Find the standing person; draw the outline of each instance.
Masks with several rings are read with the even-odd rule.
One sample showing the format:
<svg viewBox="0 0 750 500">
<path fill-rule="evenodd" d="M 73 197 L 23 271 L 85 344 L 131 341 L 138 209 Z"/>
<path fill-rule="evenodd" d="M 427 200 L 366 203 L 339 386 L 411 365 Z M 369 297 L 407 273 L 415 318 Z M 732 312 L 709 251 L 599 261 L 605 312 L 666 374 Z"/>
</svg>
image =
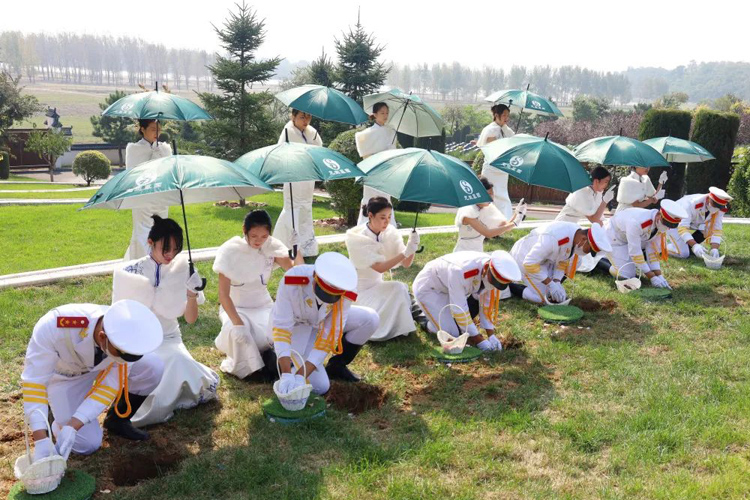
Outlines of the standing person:
<svg viewBox="0 0 750 500">
<path fill-rule="evenodd" d="M 503 215 L 507 221 L 512 217 L 512 206 L 508 191 L 508 174 L 492 166 L 485 160 L 482 168 L 481 175 L 487 178 L 493 185 L 493 203 Z M 480 147 L 484 146 L 498 139 L 513 137 L 515 134 L 511 128 L 507 125 L 510 117 L 510 111 L 509 107 L 503 104 L 496 104 L 491 109 L 493 118 L 493 122 L 486 126 L 482 131 L 476 145 Z"/>
<path fill-rule="evenodd" d="M 510 221 L 506 220 L 493 203 L 482 203 L 461 207 L 457 211 L 454 223 L 458 228 L 458 240 L 452 252 L 467 251 L 484 252 L 483 244 L 485 239 L 499 236 L 518 226 L 520 221 L 526 213 L 526 206 L 522 200 L 517 206 L 514 214 Z M 478 177 L 492 199 L 493 196 L 493 184 L 483 176 Z"/>
<path fill-rule="evenodd" d="M 645 208 L 656 203 L 665 196 L 662 188 L 668 179 L 666 170 L 660 175 L 658 189 L 654 187 L 648 175 L 649 168 L 645 167 L 633 167 L 632 171 L 628 176 L 624 177 L 620 181 L 617 196 L 618 205 L 616 209 L 616 213 L 631 208 Z"/>
<path fill-rule="evenodd" d="M 21 380 L 24 412 L 30 424 L 34 441 L 34 462 L 54 454 L 51 436 L 46 435 L 49 408 L 54 419 L 52 426 L 57 442 L 57 452 L 66 459 L 71 451 L 85 455 L 91 454 L 101 447 L 103 432 L 97 417 L 109 408 L 104 424 L 110 432 L 132 440 L 148 439 L 148 435 L 134 428 L 129 419 L 148 394 L 159 384 L 163 373 L 163 363 L 152 352 L 162 343 L 162 330 L 158 320 L 149 309 L 136 301 L 124 300 L 110 306 L 90 304 L 67 304 L 51 310 L 36 323 L 28 345 Z"/>
<path fill-rule="evenodd" d="M 318 244 L 315 238 L 312 213 L 312 209 L 315 181 L 303 181 L 283 184 L 283 208 L 276 223 L 273 233 L 274 237 L 290 248 L 298 244 L 303 257 L 312 257 L 318 255 Z M 280 135 L 278 143 L 298 143 L 319 146 L 323 145 L 322 139 L 315 128 L 310 125 L 312 115 L 292 108 L 290 121 L 286 124 Z M 292 214 L 292 204 L 295 210 Z"/>
<path fill-rule="evenodd" d="M 219 278 L 219 317 L 222 322 L 222 328 L 215 340 L 216 347 L 227 356 L 221 363 L 221 371 L 243 378 L 263 368 L 266 379 L 273 380 L 276 373 L 276 360 L 273 354 L 273 340 L 268 331 L 269 318 L 274 303 L 267 289 L 273 269 L 278 266 L 287 271 L 296 264 L 304 264 L 302 254 L 298 253 L 294 262 L 289 256 L 289 249 L 282 243 L 270 235 L 272 226 L 271 218 L 265 210 L 254 210 L 245 216 L 242 230 L 243 236 L 234 236 L 219 247 L 213 267 Z"/>
<path fill-rule="evenodd" d="M 138 142 L 127 144 L 125 157 L 126 171 L 152 160 L 162 158 L 172 155 L 172 149 L 168 143 L 158 141 L 161 131 L 161 126 L 158 120 L 142 119 L 138 121 L 138 133 L 141 138 Z M 157 215 L 163 219 L 169 217 L 169 208 L 164 206 L 154 204 L 148 207 L 132 209 L 133 230 L 130 243 L 123 260 L 135 260 L 148 255 L 148 246 L 147 241 L 149 232 L 153 223 L 152 215 Z"/>
<path fill-rule="evenodd" d="M 183 343 L 178 318 L 183 317 L 188 324 L 192 324 L 198 319 L 198 306 L 205 301 L 202 291 L 196 289 L 202 285 L 202 279 L 196 270 L 188 279 L 189 269 L 187 258 L 181 254 L 183 242 L 182 228 L 173 220 L 154 216 L 154 223 L 148 235 L 149 255 L 140 259 L 126 263 L 113 273 L 113 301 L 124 299 L 136 300 L 149 308 L 157 317 L 163 329 L 164 342 L 154 353 L 164 364 L 164 376 L 158 387 L 150 395 L 138 397 L 140 409 L 133 418 L 133 423 L 139 427 L 168 421 L 173 415 L 175 410 L 191 408 L 216 398 L 216 393 L 220 380 L 218 374 L 193 358 Z"/>
<path fill-rule="evenodd" d="M 356 300 L 357 273 L 350 260 L 340 254 L 328 251 L 318 257 L 314 265 L 299 265 L 287 271 L 279 286 L 269 325 L 273 335 L 274 349 L 278 358 L 281 372 L 280 390 L 285 393 L 305 383 L 303 364 L 305 362 L 307 378 L 316 394 L 325 394 L 331 385 L 329 379 L 338 379 L 356 383 L 360 378 L 349 370 L 348 366 L 377 328 L 379 320 L 377 313 L 370 308 L 353 305 Z M 304 359 L 292 358 L 291 350 L 297 351 Z M 329 354 L 333 354 L 325 368 L 323 364 Z"/>
<path fill-rule="evenodd" d="M 602 217 L 607 205 L 614 197 L 615 185 L 605 192 L 612 176 L 604 166 L 597 166 L 591 172 L 592 184 L 569 194 L 566 199 L 566 204 L 554 220 L 559 221 L 563 221 L 577 223 L 584 218 L 588 219 L 592 223 L 602 224 Z"/>
<path fill-rule="evenodd" d="M 373 105 L 372 113 L 369 117 L 375 122 L 372 126 L 356 133 L 355 136 L 355 141 L 358 153 L 363 159 L 380 152 L 397 148 L 396 139 L 396 130 L 386 124 L 389 116 L 389 109 L 386 103 L 379 102 Z M 388 194 L 368 186 L 363 186 L 363 197 L 359 206 L 367 206 L 369 200 L 374 197 L 382 197 L 391 200 Z M 368 222 L 368 217 L 360 213 L 357 224 L 360 225 Z M 392 210 L 391 215 L 390 224 L 397 228 L 395 214 Z"/>
<path fill-rule="evenodd" d="M 733 199 L 725 190 L 710 186 L 708 194 L 697 194 L 687 195 L 676 201 L 689 215 L 682 219 L 678 227 L 670 229 L 668 233 L 669 237 L 668 250 L 670 254 L 680 258 L 689 258 L 691 250 L 700 259 L 707 251 L 714 258 L 719 258 L 719 247 L 723 238 L 723 218 L 728 209 L 728 205 Z M 710 246 L 709 251 L 702 244 L 706 240 Z"/>
<path fill-rule="evenodd" d="M 416 330 L 411 311 L 411 300 L 407 284 L 394 280 L 384 281 L 383 274 L 399 266 L 410 267 L 420 243 L 419 235 L 415 230 L 410 234 L 406 246 L 397 230 L 389 223 L 393 209 L 389 200 L 383 197 L 372 197 L 362 209 L 363 213 L 367 214 L 368 222 L 349 229 L 346 234 L 346 244 L 349 257 L 357 270 L 358 278 L 357 288 L 358 294 L 356 305 L 372 308 L 377 312 L 380 318 L 379 327 L 369 340 L 384 341 L 402 335 L 408 335 Z"/>
</svg>

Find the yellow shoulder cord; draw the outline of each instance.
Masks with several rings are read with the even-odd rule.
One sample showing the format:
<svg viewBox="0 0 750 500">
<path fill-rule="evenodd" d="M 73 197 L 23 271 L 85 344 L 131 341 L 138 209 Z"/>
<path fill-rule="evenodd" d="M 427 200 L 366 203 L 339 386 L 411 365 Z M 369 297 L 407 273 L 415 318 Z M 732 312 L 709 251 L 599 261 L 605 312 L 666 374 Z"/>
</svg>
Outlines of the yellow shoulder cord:
<svg viewBox="0 0 750 500">
<path fill-rule="evenodd" d="M 93 393 L 106 377 L 113 365 L 109 364 L 111 365 L 101 372 L 97 376 L 94 383 L 91 388 L 86 395 L 86 399 L 93 394 Z"/>
<path fill-rule="evenodd" d="M 130 415 L 132 410 L 128 394 L 128 383 L 127 364 L 122 364 L 118 366 L 119 386 L 118 395 L 115 401 L 114 406 L 116 415 L 121 418 L 126 418 Z M 124 414 L 120 413 L 118 406 L 119 402 L 123 395 L 124 394 L 127 409 Z"/>
<path fill-rule="evenodd" d="M 661 260 L 665 262 L 668 260 L 667 240 L 667 236 L 666 232 L 662 232 L 664 233 L 661 233 Z"/>
<path fill-rule="evenodd" d="M 570 280 L 574 280 L 575 278 L 578 262 L 578 255 L 574 254 L 571 265 L 568 269 L 568 271 L 566 274 Z"/>
<path fill-rule="evenodd" d="M 343 304 L 343 298 L 333 304 L 331 319 L 331 325 L 328 337 L 324 339 L 320 338 L 320 347 L 317 340 L 316 343 L 316 348 L 323 348 L 333 354 L 341 354 L 343 350 L 342 340 L 343 336 L 343 316 L 342 312 Z M 324 323 L 320 327 L 317 335 L 321 338 L 325 327 Z M 338 323 L 338 331 L 339 335 L 337 337 L 337 321 Z"/>
<path fill-rule="evenodd" d="M 710 223 L 707 227 L 705 238 L 707 240 L 709 240 L 713 234 L 714 230 L 714 227 L 718 213 L 714 213 L 711 217 Z"/>
<path fill-rule="evenodd" d="M 484 313 L 487 318 L 494 326 L 497 319 L 499 308 L 500 294 L 499 290 L 491 290 L 490 293 L 489 306 L 484 308 Z"/>
</svg>

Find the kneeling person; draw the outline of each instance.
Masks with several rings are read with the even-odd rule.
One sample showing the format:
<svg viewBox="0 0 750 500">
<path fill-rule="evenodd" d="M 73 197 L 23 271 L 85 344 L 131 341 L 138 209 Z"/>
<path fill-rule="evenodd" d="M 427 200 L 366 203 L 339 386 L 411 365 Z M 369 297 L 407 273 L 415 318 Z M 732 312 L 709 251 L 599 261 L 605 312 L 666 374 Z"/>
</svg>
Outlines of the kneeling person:
<svg viewBox="0 0 750 500">
<path fill-rule="evenodd" d="M 734 199 L 723 190 L 710 186 L 708 194 L 700 194 L 686 195 L 676 202 L 687 212 L 687 217 L 683 218 L 677 228 L 670 228 L 668 232 L 669 238 L 668 248 L 669 254 L 679 258 L 689 258 L 691 251 L 700 259 L 707 251 L 714 258 L 719 258 L 719 247 L 722 241 L 723 233 L 723 217 L 728 208 L 728 203 Z M 708 241 L 711 248 L 707 250 L 701 243 Z"/>
<path fill-rule="evenodd" d="M 148 395 L 158 386 L 163 374 L 163 362 L 153 353 L 161 344 L 163 339 L 162 328 L 158 319 L 146 306 L 131 300 L 122 300 L 110 306 L 87 304 L 69 304 L 54 309 L 41 318 L 36 324 L 28 346 L 21 381 L 25 413 L 29 421 L 35 443 L 34 461 L 51 455 L 53 451 L 51 437 L 47 436 L 46 421 L 50 407 L 55 421 L 52 426 L 56 439 L 58 453 L 66 459 L 71 451 L 86 455 L 94 452 L 101 447 L 103 432 L 97 420 L 98 415 L 109 408 L 105 424 L 109 431 L 129 439 L 147 439 L 148 435 L 134 428 L 129 420 Z"/>
<path fill-rule="evenodd" d="M 429 319 L 426 330 L 435 334 L 440 328 L 456 338 L 465 331 L 469 333 L 469 343 L 485 351 L 502 349 L 501 342 L 495 334 L 495 323 L 497 319 L 501 292 L 507 288 L 510 283 L 521 279 L 521 271 L 510 255 L 504 251 L 496 251 L 491 254 L 480 252 L 462 251 L 446 255 L 427 263 L 417 276 L 412 286 L 415 297 L 423 311 Z M 481 335 L 472 319 L 479 316 L 480 326 L 486 330 L 488 340 Z M 441 321 L 443 308 L 450 308 L 452 320 Z"/>
<path fill-rule="evenodd" d="M 353 305 L 356 298 L 357 273 L 352 263 L 343 255 L 329 251 L 318 257 L 315 264 L 296 266 L 287 271 L 279 286 L 270 321 L 276 355 L 282 372 L 280 390 L 286 393 L 305 383 L 303 375 L 305 370 L 300 363 L 305 362 L 308 380 L 317 394 L 325 394 L 330 386 L 329 378 L 355 382 L 361 379 L 347 368 L 364 345 L 378 328 L 379 320 L 378 314 L 370 308 Z M 292 355 L 292 350 L 301 354 L 304 359 L 300 360 Z M 323 363 L 329 354 L 333 354 L 324 370 Z"/>
</svg>

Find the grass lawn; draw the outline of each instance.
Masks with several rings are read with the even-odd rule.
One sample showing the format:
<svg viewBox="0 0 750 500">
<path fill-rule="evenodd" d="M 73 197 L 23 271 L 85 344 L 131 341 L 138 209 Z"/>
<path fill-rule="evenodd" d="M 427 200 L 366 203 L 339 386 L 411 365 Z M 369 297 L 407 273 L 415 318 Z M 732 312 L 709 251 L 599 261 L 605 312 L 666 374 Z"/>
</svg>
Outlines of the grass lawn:
<svg viewBox="0 0 750 500">
<path fill-rule="evenodd" d="M 2 233 L 0 240 L 0 252 L 4 257 L 0 262 L 0 275 L 121 258 L 124 254 L 130 240 L 132 228 L 131 212 L 127 210 L 120 211 L 96 209 L 79 211 L 79 205 L 54 205 L 50 206 L 7 206 L 0 208 L 0 226 Z M 232 236 L 241 233 L 242 222 L 247 211 L 253 208 L 236 209 L 217 207 L 210 203 L 186 206 L 191 242 L 195 248 L 218 246 Z M 253 197 L 252 202 L 268 204 L 264 207 L 275 221 L 282 208 L 282 193 L 272 193 Z M 419 226 L 451 225 L 455 215 L 449 214 L 420 214 Z M 337 216 L 329 207 L 328 202 L 318 198 L 313 208 L 313 218 L 320 219 Z M 397 220 L 405 225 L 413 225 L 414 215 L 407 213 L 398 213 Z M 179 207 L 170 207 L 170 216 L 182 224 L 182 214 Z M 333 229 L 316 227 L 316 235 L 332 234 Z M 85 192 L 65 193 L 65 198 L 86 197 Z M 39 198 L 48 197 L 51 193 L 37 193 Z"/>
<path fill-rule="evenodd" d="M 223 376 L 218 401 L 178 413 L 168 424 L 152 427 L 152 441 L 140 445 L 109 437 L 94 458 L 73 457 L 69 465 L 96 475 L 98 490 L 109 489 L 116 499 L 168 498 L 275 499 L 340 498 L 397 499 L 447 498 L 464 499 L 532 498 L 744 498 L 750 490 L 750 322 L 746 321 L 750 292 L 750 228 L 733 225 L 725 228 L 734 254 L 721 271 L 709 271 L 697 260 L 667 262 L 666 275 L 675 288 L 674 299 L 664 303 L 645 303 L 633 296 L 617 294 L 610 278 L 578 274 L 573 294 L 600 302 L 606 309 L 587 313 L 581 323 L 564 328 L 546 325 L 536 317 L 536 306 L 514 299 L 503 302 L 499 330 L 526 342 L 522 348 L 494 354 L 474 364 L 445 366 L 428 359 L 433 340 L 423 333 L 381 344 L 368 344 L 353 366 L 367 381 L 386 390 L 385 405 L 357 415 L 329 406 L 326 418 L 289 428 L 265 421 L 260 404 L 273 394 L 270 386 Z M 0 401 L 0 496 L 12 485 L 12 461 L 23 451 L 19 381 L 26 345 L 35 321 L 51 308 L 69 302 L 110 302 L 111 277 L 98 277 L 64 282 L 50 286 L 0 291 Z M 200 263 L 200 272 L 208 278 L 207 299 L 197 324 L 183 327 L 183 338 L 195 358 L 217 370 L 222 357 L 212 345 L 220 326 L 217 314 L 217 279 L 209 263 Z M 451 250 L 455 236 L 431 235 L 422 238 L 426 248 L 412 268 L 395 270 L 392 278 L 410 283 L 425 262 Z M 127 487 L 116 486 L 118 470 L 157 461 L 164 476 Z M 509 248 L 520 232 L 491 242 L 486 249 Z M 45 246 L 45 256 L 52 253 L 49 239 L 29 246 Z M 215 215 L 214 227 L 225 223 Z"/>
<path fill-rule="evenodd" d="M 23 179 L 24 183 L 18 183 L 6 184 L 0 183 L 0 191 L 14 190 L 14 191 L 37 190 L 48 190 L 71 189 L 81 187 L 85 187 L 85 183 L 80 185 L 62 184 L 43 182 L 33 182 L 33 179 L 25 178 L 16 175 L 17 179 L 9 179 L 22 181 Z M 0 193 L 0 198 L 7 198 L 10 193 Z M 43 195 L 44 193 L 36 193 Z M 28 179 L 28 183 L 25 182 Z"/>
<path fill-rule="evenodd" d="M 0 199 L 87 199 L 94 195 L 97 192 L 98 188 L 86 189 L 88 190 L 74 191 L 53 192 L 45 193 L 24 192 L 0 193 Z M 67 186 L 70 188 L 74 188 L 77 186 Z"/>
<path fill-rule="evenodd" d="M 15 174 L 10 174 L 10 178 L 6 180 L 15 181 L 20 181 L 38 183 L 43 183 L 44 181 L 42 180 L 30 177 L 17 175 Z M 2 185 L 6 185 L 8 184 L 4 184 Z"/>
</svg>

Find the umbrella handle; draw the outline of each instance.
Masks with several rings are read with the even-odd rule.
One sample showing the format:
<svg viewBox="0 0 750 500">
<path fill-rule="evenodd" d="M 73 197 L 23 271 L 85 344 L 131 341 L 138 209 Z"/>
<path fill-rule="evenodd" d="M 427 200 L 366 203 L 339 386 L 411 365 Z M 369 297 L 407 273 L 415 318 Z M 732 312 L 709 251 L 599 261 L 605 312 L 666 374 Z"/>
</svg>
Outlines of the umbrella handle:
<svg viewBox="0 0 750 500">
<path fill-rule="evenodd" d="M 417 254 L 422 253 L 425 249 L 425 247 L 424 246 L 420 246 L 420 248 L 414 253 Z"/>
<path fill-rule="evenodd" d="M 289 250 L 288 251 L 289 256 L 292 260 L 293 261 L 295 260 L 298 252 L 297 245 L 293 245 L 293 249 Z"/>
<path fill-rule="evenodd" d="M 190 259 L 189 266 L 189 271 L 188 278 L 194 274 L 195 270 L 195 268 L 194 263 Z M 202 282 L 201 286 L 200 287 L 196 287 L 196 290 L 201 291 L 202 291 L 206 288 L 207 284 L 207 279 L 205 278 L 201 278 Z"/>
</svg>

